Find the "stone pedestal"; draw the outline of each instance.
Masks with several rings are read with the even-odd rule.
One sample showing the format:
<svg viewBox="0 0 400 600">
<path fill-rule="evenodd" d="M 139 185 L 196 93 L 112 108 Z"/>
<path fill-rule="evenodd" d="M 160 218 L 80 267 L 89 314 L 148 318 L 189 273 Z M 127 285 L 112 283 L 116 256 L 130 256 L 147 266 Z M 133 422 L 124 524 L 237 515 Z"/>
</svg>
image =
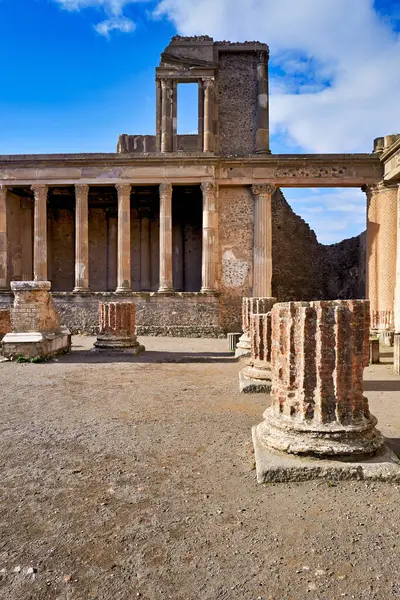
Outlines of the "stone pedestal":
<svg viewBox="0 0 400 600">
<path fill-rule="evenodd" d="M 377 338 L 372 338 L 374 339 L 370 339 L 370 364 L 379 364 L 380 362 L 380 356 L 379 339 Z"/>
<path fill-rule="evenodd" d="M 260 314 L 269 312 L 276 301 L 276 299 L 272 299 L 268 297 L 260 298 L 253 297 L 253 298 L 244 297 L 242 300 L 242 323 L 243 333 L 237 345 L 235 354 L 236 358 L 244 356 L 245 357 L 249 357 L 251 353 L 250 328 L 250 314 Z M 271 300 L 273 301 L 271 305 Z"/>
<path fill-rule="evenodd" d="M 247 362 L 247 366 L 239 373 L 239 387 L 241 392 L 246 393 L 252 393 L 256 392 L 263 393 L 270 393 L 272 384 L 271 369 L 271 312 L 264 314 L 250 314 L 250 321 L 251 357 Z M 271 308 L 274 299 L 271 299 Z"/>
<path fill-rule="evenodd" d="M 308 479 L 326 475 L 327 471 L 319 459 L 329 459 L 329 478 L 400 478 L 400 462 L 385 448 L 383 453 L 384 438 L 375 427 L 377 421 L 369 412 L 368 402 L 363 393 L 363 371 L 369 360 L 369 332 L 370 318 L 368 301 L 352 300 L 346 301 L 293 302 L 276 304 L 272 310 L 272 363 L 273 369 L 272 406 L 265 411 L 263 422 L 253 429 L 258 482 L 297 479 Z M 375 462 L 379 452 L 382 459 Z"/>
<path fill-rule="evenodd" d="M 394 368 L 395 374 L 400 375 L 400 333 L 395 333 L 394 338 Z"/>
<path fill-rule="evenodd" d="M 139 344 L 135 335 L 135 304 L 128 302 L 115 302 L 105 303 L 101 302 L 99 305 L 99 333 L 95 345 L 96 348 L 105 349 L 116 349 L 123 350 L 127 349 L 130 353 L 139 354 L 145 350 L 144 346 Z"/>
<path fill-rule="evenodd" d="M 11 333 L 6 334 L 2 342 L 3 355 L 8 358 L 13 359 L 20 357 L 27 360 L 38 358 L 47 358 L 70 351 L 71 344 L 71 336 L 69 331 L 60 325 L 59 315 L 55 308 L 50 292 L 51 283 L 47 281 L 19 281 L 11 283 L 11 289 L 14 293 L 14 304 L 11 310 Z"/>
</svg>

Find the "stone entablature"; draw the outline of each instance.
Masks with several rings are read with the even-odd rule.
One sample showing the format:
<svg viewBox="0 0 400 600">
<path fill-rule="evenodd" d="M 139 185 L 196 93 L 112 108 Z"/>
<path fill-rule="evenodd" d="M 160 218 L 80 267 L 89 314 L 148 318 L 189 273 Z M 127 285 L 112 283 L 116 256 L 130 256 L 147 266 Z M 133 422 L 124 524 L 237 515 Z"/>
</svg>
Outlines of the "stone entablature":
<svg viewBox="0 0 400 600">
<path fill-rule="evenodd" d="M 208 180 L 221 185 L 247 185 L 271 183 L 279 187 L 338 187 L 342 186 L 359 187 L 379 182 L 383 176 L 383 166 L 377 154 L 287 155 L 255 156 L 244 159 L 209 157 L 202 155 L 188 155 L 149 156 L 108 154 L 104 155 L 87 154 L 75 155 L 0 155 L 0 185 L 30 185 L 34 182 L 56 185 L 70 185 L 76 183 L 95 185 L 110 185 L 122 182 L 129 182 L 133 185 L 155 184 L 165 182 L 180 184 L 201 183 Z"/>
</svg>

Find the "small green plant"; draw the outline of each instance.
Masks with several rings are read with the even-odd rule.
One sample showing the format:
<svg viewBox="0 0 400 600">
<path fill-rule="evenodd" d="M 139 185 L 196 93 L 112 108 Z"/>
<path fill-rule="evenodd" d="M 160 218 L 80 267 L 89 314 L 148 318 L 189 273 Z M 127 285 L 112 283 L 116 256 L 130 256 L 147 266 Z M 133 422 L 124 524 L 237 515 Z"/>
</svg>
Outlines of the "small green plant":
<svg viewBox="0 0 400 600">
<path fill-rule="evenodd" d="M 19 354 L 15 362 L 22 363 L 33 363 L 33 364 L 46 362 L 47 360 L 47 358 L 45 357 L 41 357 L 39 356 L 31 358 L 25 358 L 24 356 L 20 355 Z"/>
</svg>

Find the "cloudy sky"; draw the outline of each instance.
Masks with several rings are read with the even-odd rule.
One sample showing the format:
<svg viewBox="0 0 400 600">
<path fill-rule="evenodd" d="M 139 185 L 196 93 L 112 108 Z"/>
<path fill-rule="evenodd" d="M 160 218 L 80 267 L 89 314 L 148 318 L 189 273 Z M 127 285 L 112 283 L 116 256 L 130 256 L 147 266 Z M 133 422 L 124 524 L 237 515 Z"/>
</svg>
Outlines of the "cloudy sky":
<svg viewBox="0 0 400 600">
<path fill-rule="evenodd" d="M 0 153 L 81 152 L 114 151 L 118 133 L 153 133 L 155 127 L 154 68 L 171 35 L 178 33 L 188 35 L 207 33 L 217 39 L 267 41 L 271 50 L 271 99 L 272 151 L 276 153 L 325 152 L 371 152 L 374 137 L 400 131 L 400 0 L 242 0 L 0 0 L 2 75 L 0 82 Z M 359 233 L 365 227 L 365 199 L 360 190 L 284 190 L 294 209 L 308 221 L 322 242 L 331 243 Z M 196 109 L 193 91 L 187 86 L 181 91 L 179 107 L 179 126 L 182 133 L 194 130 Z"/>
</svg>

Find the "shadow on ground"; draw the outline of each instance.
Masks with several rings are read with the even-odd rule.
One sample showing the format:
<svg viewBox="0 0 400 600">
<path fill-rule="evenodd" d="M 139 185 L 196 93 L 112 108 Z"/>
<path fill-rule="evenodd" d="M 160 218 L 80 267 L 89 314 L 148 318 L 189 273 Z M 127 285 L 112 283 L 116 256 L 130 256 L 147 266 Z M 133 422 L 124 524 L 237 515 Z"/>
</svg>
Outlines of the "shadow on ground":
<svg viewBox="0 0 400 600">
<path fill-rule="evenodd" d="M 93 349 L 94 350 L 79 350 L 73 349 L 72 353 L 58 357 L 58 361 L 68 363 L 136 363 L 221 363 L 229 363 L 236 362 L 239 360 L 230 352 L 177 352 L 147 351 L 139 355 L 135 355 L 127 352 Z"/>
</svg>

